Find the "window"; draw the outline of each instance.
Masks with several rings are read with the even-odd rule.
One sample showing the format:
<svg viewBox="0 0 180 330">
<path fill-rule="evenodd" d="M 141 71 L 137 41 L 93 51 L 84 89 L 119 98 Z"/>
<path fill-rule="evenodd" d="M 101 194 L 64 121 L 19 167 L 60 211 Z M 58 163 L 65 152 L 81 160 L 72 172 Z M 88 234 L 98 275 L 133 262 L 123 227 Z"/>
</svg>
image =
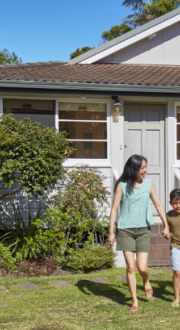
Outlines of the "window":
<svg viewBox="0 0 180 330">
<path fill-rule="evenodd" d="M 13 99 L 4 99 L 3 102 L 3 112 L 6 113 L 15 113 L 19 114 L 30 113 L 41 113 L 44 111 L 52 111 L 54 108 L 53 101 L 49 100 L 39 100 Z"/>
<path fill-rule="evenodd" d="M 3 99 L 3 113 L 7 114 L 12 113 L 14 117 L 18 120 L 22 120 L 22 119 L 27 117 L 40 123 L 43 125 L 51 127 L 55 127 L 55 102 L 52 100 L 45 100 L 25 99 Z"/>
<path fill-rule="evenodd" d="M 71 158 L 86 159 L 107 159 L 107 104 L 102 102 L 103 103 L 89 103 L 67 102 L 59 102 L 58 106 L 59 116 L 59 131 L 66 131 L 68 134 L 67 139 L 72 142 L 72 146 L 77 150 L 71 155 Z"/>
<path fill-rule="evenodd" d="M 177 160 L 180 160 L 180 106 L 177 106 L 177 126 L 176 133 L 177 131 L 176 136 L 176 140 L 177 156 Z"/>
</svg>

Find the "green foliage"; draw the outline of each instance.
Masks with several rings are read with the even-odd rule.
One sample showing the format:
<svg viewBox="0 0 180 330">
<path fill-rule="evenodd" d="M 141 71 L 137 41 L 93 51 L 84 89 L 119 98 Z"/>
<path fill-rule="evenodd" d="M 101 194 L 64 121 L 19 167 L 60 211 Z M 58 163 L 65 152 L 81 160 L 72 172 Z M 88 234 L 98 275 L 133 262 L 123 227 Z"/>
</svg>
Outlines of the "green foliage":
<svg viewBox="0 0 180 330">
<path fill-rule="evenodd" d="M 144 2 L 139 0 L 135 1 L 129 0 L 123 1 L 123 5 L 130 7 L 135 11 L 134 14 L 130 15 L 123 19 L 123 23 L 130 25 L 134 28 L 135 28 L 144 24 L 167 13 L 173 10 L 178 8 L 180 5 L 180 1 L 174 0 L 152 0 L 148 2 Z"/>
<path fill-rule="evenodd" d="M 55 208 L 45 211 L 45 218 L 42 220 L 38 219 L 33 223 L 38 227 L 38 232 L 34 239 L 31 243 L 32 249 L 36 255 L 42 258 L 47 258 L 51 257 L 55 255 L 63 255 L 67 248 L 67 244 L 72 242 L 66 230 L 71 222 L 70 216 L 66 213 L 64 214 L 59 208 Z"/>
<path fill-rule="evenodd" d="M 65 133 L 61 132 L 59 133 L 53 128 L 47 127 L 27 118 L 20 121 L 16 120 L 12 115 L 2 115 L 0 123 L 0 181 L 5 183 L 7 188 L 19 182 L 20 187 L 11 193 L 6 193 L 0 196 L 0 200 L 16 193 L 21 189 L 23 189 L 31 195 L 36 196 L 38 195 L 43 196 L 45 188 L 53 188 L 62 175 L 62 164 L 64 160 L 71 153 L 73 149 L 69 147 L 69 142 L 67 141 Z"/>
<path fill-rule="evenodd" d="M 41 206 L 39 205 L 38 211 L 34 217 L 32 217 L 30 209 L 30 205 L 29 207 L 28 220 L 26 224 L 26 222 L 23 218 L 20 212 L 19 207 L 20 206 L 15 207 L 15 205 L 13 205 L 14 215 L 14 224 L 11 218 L 8 218 L 0 223 L 2 228 L 5 233 L 1 238 L 1 241 L 8 246 L 12 253 L 12 255 L 16 255 L 16 258 L 18 261 L 22 259 L 31 259 L 31 258 L 36 256 L 34 251 L 33 250 L 32 246 L 33 240 L 36 234 L 37 228 L 35 224 L 32 223 L 36 220 L 36 219 L 41 217 Z"/>
<path fill-rule="evenodd" d="M 122 25 L 116 25 L 112 27 L 109 31 L 104 31 L 102 34 L 102 38 L 104 42 L 109 41 L 126 33 L 132 30 L 133 29 L 129 26 L 125 24 L 120 24 Z"/>
<path fill-rule="evenodd" d="M 5 64 L 21 63 L 22 61 L 20 57 L 18 60 L 18 56 L 15 53 L 15 52 L 10 53 L 7 49 L 2 50 L 4 51 L 0 51 L 0 65 Z"/>
<path fill-rule="evenodd" d="M 89 51 L 89 50 L 93 49 L 93 48 L 86 46 L 80 49 L 78 48 L 77 47 L 76 51 L 70 54 L 70 59 L 72 59 L 84 53 Z"/>
<path fill-rule="evenodd" d="M 107 231 L 108 224 L 107 220 L 105 204 L 107 203 L 107 195 L 109 194 L 107 190 L 103 185 L 103 178 L 98 171 L 84 167 L 78 167 L 66 173 L 61 181 L 59 187 L 60 193 L 55 196 L 50 209 L 46 211 L 44 220 L 36 220 L 34 224 L 38 227 L 38 234 L 35 238 L 33 248 L 37 255 L 44 257 L 58 254 L 62 256 L 66 253 L 70 253 L 72 249 L 76 249 L 80 246 L 82 246 L 87 237 L 88 233 L 92 232 L 93 236 L 97 242 L 97 234 L 100 233 L 99 236 L 100 243 L 103 244 Z"/>
<path fill-rule="evenodd" d="M 16 265 L 16 259 L 12 257 L 12 255 L 10 251 L 9 247 L 5 247 L 1 242 L 0 245 L 0 267 L 5 267 L 6 269 L 9 273 L 14 270 L 16 269 L 15 263 Z"/>
<path fill-rule="evenodd" d="M 87 243 L 83 249 L 76 249 L 78 250 L 72 252 L 65 260 L 65 264 L 67 268 L 72 269 L 76 271 L 83 272 L 87 272 L 100 269 L 106 268 L 112 268 L 114 263 L 113 259 L 114 257 L 114 253 L 111 247 L 107 244 L 103 246 L 92 245 Z M 56 259 L 56 262 L 58 262 L 58 259 Z"/>
</svg>

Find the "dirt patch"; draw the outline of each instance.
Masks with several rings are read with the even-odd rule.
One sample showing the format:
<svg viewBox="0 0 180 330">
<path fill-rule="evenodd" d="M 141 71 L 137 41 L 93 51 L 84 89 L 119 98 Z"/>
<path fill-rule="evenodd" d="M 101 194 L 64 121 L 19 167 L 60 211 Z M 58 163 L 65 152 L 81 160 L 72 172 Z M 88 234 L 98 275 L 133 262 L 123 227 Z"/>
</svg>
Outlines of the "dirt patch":
<svg viewBox="0 0 180 330">
<path fill-rule="evenodd" d="M 0 276 L 7 277 L 19 277 L 17 278 L 26 277 L 33 277 L 54 276 L 59 276 L 72 275 L 75 273 L 68 271 L 67 271 L 56 266 L 53 257 L 52 259 L 40 260 L 33 260 L 23 261 L 18 264 L 17 267 L 16 271 L 12 272 L 9 274 L 6 270 L 5 268 L 0 268 Z"/>
</svg>

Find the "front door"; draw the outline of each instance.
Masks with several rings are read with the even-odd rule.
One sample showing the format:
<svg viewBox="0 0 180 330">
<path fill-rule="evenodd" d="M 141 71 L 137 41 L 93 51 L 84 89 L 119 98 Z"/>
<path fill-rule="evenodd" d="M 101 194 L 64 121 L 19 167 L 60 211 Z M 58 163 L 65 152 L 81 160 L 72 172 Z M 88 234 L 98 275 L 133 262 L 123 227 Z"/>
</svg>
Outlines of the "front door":
<svg viewBox="0 0 180 330">
<path fill-rule="evenodd" d="M 142 155 L 147 158 L 148 163 L 148 170 L 147 177 L 152 180 L 162 204 L 165 208 L 165 159 L 164 150 L 165 146 L 164 137 L 164 111 L 165 113 L 164 105 L 158 104 L 141 104 L 125 103 L 125 150 L 125 163 L 131 155 L 136 154 Z M 157 212 L 154 206 L 152 206 L 154 215 L 157 215 Z"/>
</svg>

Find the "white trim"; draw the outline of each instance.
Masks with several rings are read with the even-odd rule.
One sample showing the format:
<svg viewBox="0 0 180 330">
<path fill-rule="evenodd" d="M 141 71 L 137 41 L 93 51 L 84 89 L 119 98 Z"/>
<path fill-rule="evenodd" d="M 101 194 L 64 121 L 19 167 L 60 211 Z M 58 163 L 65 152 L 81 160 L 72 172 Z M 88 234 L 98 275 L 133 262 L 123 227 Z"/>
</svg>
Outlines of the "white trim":
<svg viewBox="0 0 180 330">
<path fill-rule="evenodd" d="M 176 163 L 178 167 L 180 164 L 180 160 L 177 159 L 177 141 L 178 143 L 177 138 L 177 109 L 176 111 L 177 106 L 180 106 L 180 102 L 175 102 L 174 105 L 174 114 L 175 120 L 174 135 L 175 151 L 175 165 Z"/>
<path fill-rule="evenodd" d="M 107 123 L 107 120 L 82 120 L 76 119 L 78 120 L 72 119 L 73 120 L 69 119 L 58 119 L 58 121 L 65 122 L 87 122 L 92 123 L 90 122 L 95 123 L 97 122 L 98 123 Z"/>
<path fill-rule="evenodd" d="M 67 139 L 68 141 L 83 142 L 106 142 L 109 140 L 105 139 Z"/>
<path fill-rule="evenodd" d="M 4 113 L 3 112 L 3 98 L 0 98 L 0 114 Z"/>
<path fill-rule="evenodd" d="M 63 164 L 63 166 L 68 167 L 80 166 L 85 165 L 95 167 L 102 168 L 111 168 L 111 163 L 107 160 L 109 159 L 79 159 L 73 158 L 75 159 L 66 159 Z"/>
<path fill-rule="evenodd" d="M 80 158 L 74 158 L 68 159 L 64 162 L 64 166 L 67 167 L 75 166 L 77 164 L 87 164 L 91 166 L 100 167 L 111 167 L 110 152 L 110 121 L 111 117 L 110 106 L 110 100 L 106 99 L 94 99 L 86 98 L 86 101 L 81 100 L 73 98 L 62 98 L 64 97 L 56 99 L 57 103 L 60 102 L 64 102 L 85 103 L 102 103 L 102 102 L 107 104 L 107 121 L 97 121 L 100 122 L 106 122 L 107 124 L 107 140 L 96 140 L 96 142 L 107 142 L 107 159 L 88 159 L 84 158 L 78 159 Z M 61 121 L 59 118 L 57 122 Z M 79 141 L 77 140 L 75 139 L 75 141 Z M 58 130 L 59 132 L 59 127 Z M 89 139 L 88 142 L 90 141 Z"/>
<path fill-rule="evenodd" d="M 59 101 L 55 100 L 55 127 L 58 131 L 59 129 L 59 121 L 58 118 L 59 120 L 58 115 L 58 102 Z"/>
<path fill-rule="evenodd" d="M 136 35 L 130 38 L 103 51 L 80 62 L 78 63 L 83 64 L 90 64 L 97 61 L 118 51 L 124 48 L 149 36 L 156 33 L 161 30 L 170 26 L 180 21 L 180 14 L 177 15 L 163 22 Z"/>
</svg>

